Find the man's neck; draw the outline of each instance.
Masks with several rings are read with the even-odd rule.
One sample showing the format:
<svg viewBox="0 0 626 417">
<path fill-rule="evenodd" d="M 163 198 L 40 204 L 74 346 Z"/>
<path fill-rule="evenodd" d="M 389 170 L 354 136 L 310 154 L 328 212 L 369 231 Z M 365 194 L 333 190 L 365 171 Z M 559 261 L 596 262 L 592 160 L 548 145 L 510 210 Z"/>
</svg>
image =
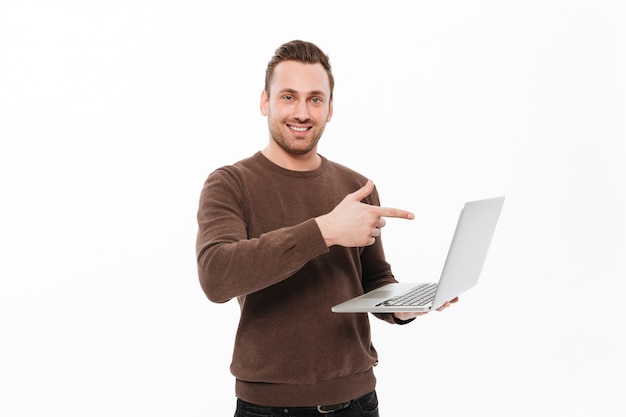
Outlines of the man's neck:
<svg viewBox="0 0 626 417">
<path fill-rule="evenodd" d="M 281 148 L 278 149 L 269 145 L 260 152 L 268 159 L 275 164 L 283 168 L 294 171 L 311 171 L 320 167 L 321 163 L 321 157 L 316 153 L 316 148 L 305 154 L 292 154 L 287 152 Z"/>
</svg>

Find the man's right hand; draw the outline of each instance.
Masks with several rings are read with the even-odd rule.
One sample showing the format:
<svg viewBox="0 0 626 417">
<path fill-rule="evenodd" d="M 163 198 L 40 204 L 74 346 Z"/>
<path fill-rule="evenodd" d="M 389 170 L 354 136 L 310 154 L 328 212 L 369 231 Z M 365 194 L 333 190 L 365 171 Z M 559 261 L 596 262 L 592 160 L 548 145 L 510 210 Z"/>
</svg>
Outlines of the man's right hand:
<svg viewBox="0 0 626 417">
<path fill-rule="evenodd" d="M 358 190 L 349 194 L 330 212 L 315 219 L 328 247 L 335 245 L 347 247 L 359 247 L 372 245 L 380 234 L 380 229 L 385 226 L 385 217 L 402 218 L 410 220 L 414 219 L 414 214 L 404 210 L 371 205 L 360 202 L 374 190 L 374 184 L 370 179 L 366 184 Z"/>
</svg>

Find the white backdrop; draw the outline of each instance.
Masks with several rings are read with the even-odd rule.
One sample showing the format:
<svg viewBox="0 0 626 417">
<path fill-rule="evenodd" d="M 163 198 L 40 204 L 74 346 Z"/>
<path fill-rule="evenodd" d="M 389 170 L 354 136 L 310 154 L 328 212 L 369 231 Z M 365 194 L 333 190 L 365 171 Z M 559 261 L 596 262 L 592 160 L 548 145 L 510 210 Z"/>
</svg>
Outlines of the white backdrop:
<svg viewBox="0 0 626 417">
<path fill-rule="evenodd" d="M 315 42 L 330 55 L 336 78 L 335 114 L 318 149 L 323 155 L 361 171 L 376 181 L 384 204 L 415 211 L 416 221 L 390 220 L 382 235 L 398 280 L 437 279 L 458 213 L 464 201 L 505 194 L 508 198 L 479 285 L 445 313 L 430 314 L 403 328 L 373 321 L 374 340 L 381 359 L 377 370 L 382 416 L 418 415 L 410 409 L 417 403 L 425 415 L 589 416 L 624 413 L 626 308 L 623 303 L 626 243 L 626 8 L 621 1 L 461 1 L 413 2 L 329 1 L 68 1 L 3 0 L 0 4 L 0 352 L 0 414 L 4 416 L 229 416 L 234 410 L 234 381 L 228 370 L 238 310 L 235 300 L 220 306 L 207 301 L 198 284 L 195 267 L 195 214 L 202 182 L 212 169 L 250 155 L 267 144 L 266 122 L 257 108 L 266 64 L 278 44 L 297 38 Z"/>
</svg>

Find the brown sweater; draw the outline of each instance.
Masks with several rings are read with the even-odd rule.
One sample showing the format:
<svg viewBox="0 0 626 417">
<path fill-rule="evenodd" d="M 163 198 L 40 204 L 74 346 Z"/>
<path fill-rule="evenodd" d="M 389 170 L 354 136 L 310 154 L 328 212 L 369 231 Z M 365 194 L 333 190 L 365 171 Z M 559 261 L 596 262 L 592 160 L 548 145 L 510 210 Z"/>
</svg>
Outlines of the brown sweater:
<svg viewBox="0 0 626 417">
<path fill-rule="evenodd" d="M 198 214 L 197 258 L 200 283 L 208 298 L 214 302 L 221 303 L 237 297 L 241 311 L 230 372 L 236 377 L 236 395 L 245 401 L 268 406 L 305 406 L 337 403 L 358 397 L 374 389 L 375 379 L 372 369 L 377 363 L 377 353 L 372 344 L 368 314 L 332 314 L 331 306 L 395 280 L 386 261 L 380 238 L 371 246 L 363 248 L 327 247 L 313 218 L 331 211 L 347 194 L 355 191 L 366 183 L 366 178 L 352 170 L 323 158 L 321 166 L 313 171 L 290 171 L 275 165 L 259 152 L 249 158 L 218 169 L 209 175 L 202 190 Z M 380 204 L 375 190 L 365 201 L 370 204 Z M 377 315 L 382 319 L 394 324 L 392 315 Z"/>
</svg>

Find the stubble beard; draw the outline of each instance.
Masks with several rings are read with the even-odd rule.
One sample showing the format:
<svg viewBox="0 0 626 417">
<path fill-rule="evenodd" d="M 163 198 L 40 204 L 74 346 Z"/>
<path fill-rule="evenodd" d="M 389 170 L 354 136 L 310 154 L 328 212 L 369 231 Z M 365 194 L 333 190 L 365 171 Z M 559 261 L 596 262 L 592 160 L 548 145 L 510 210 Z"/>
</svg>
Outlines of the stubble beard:
<svg viewBox="0 0 626 417">
<path fill-rule="evenodd" d="M 317 126 L 313 127 L 309 133 L 313 136 L 307 139 L 296 139 L 288 133 L 289 128 L 285 124 L 281 124 L 275 127 L 268 117 L 268 122 L 270 135 L 273 141 L 279 145 L 285 152 L 295 155 L 303 155 L 315 150 L 324 130 L 324 127 L 320 127 L 318 131 L 313 131 Z"/>
</svg>

